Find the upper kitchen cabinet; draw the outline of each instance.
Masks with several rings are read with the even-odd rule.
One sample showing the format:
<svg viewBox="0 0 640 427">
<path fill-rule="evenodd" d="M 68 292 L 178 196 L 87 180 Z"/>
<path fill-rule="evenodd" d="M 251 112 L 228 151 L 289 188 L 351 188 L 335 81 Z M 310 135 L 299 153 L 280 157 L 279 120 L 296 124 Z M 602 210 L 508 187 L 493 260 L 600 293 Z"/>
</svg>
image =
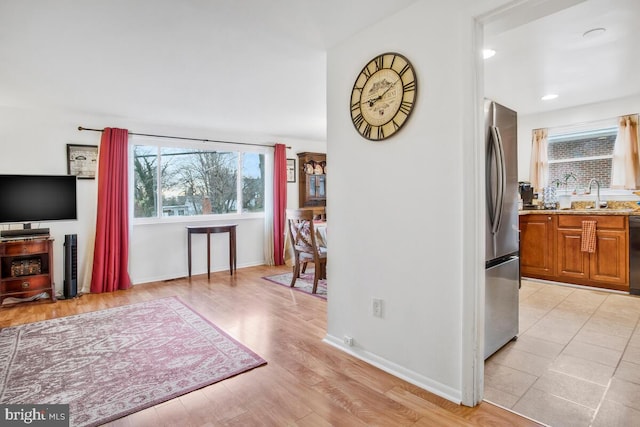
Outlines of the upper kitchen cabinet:
<svg viewBox="0 0 640 427">
<path fill-rule="evenodd" d="M 326 206 L 326 154 L 320 153 L 303 152 L 298 154 L 299 174 L 299 207 Z"/>
</svg>

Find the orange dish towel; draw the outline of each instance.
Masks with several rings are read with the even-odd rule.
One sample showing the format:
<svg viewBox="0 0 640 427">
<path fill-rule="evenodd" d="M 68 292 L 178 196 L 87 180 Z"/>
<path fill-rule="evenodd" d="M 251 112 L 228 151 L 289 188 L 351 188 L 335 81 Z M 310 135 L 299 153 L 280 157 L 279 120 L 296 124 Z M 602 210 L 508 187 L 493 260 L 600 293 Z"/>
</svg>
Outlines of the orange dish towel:
<svg viewBox="0 0 640 427">
<path fill-rule="evenodd" d="M 582 221 L 581 251 L 583 252 L 594 253 L 596 249 L 596 221 Z"/>
</svg>

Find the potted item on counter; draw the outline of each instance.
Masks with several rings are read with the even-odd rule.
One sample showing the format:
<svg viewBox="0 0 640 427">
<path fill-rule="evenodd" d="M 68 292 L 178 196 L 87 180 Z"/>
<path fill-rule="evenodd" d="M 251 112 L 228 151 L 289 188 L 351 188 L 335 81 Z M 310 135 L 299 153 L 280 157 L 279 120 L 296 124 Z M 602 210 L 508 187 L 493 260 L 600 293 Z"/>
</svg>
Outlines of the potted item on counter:
<svg viewBox="0 0 640 427">
<path fill-rule="evenodd" d="M 551 183 L 556 185 L 556 188 L 563 187 L 565 188 L 560 191 L 560 194 L 556 197 L 559 205 L 559 209 L 571 209 L 571 195 L 576 194 L 576 190 L 569 190 L 569 181 L 572 180 L 577 184 L 577 177 L 571 172 L 564 175 L 562 180 L 558 179 L 555 180 Z"/>
</svg>

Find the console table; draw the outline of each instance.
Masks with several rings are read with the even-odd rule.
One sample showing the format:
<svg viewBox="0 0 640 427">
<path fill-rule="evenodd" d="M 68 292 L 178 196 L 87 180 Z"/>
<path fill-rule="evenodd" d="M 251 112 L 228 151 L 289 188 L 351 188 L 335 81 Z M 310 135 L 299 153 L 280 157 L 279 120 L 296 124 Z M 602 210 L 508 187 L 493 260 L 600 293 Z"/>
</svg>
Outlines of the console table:
<svg viewBox="0 0 640 427">
<path fill-rule="evenodd" d="M 187 226 L 188 236 L 188 272 L 189 278 L 191 278 L 192 272 L 192 267 L 191 244 L 192 234 L 207 234 L 207 271 L 208 279 L 210 279 L 211 247 L 210 249 L 210 235 L 217 233 L 229 233 L 229 268 L 231 276 L 236 269 L 237 262 L 236 259 L 236 228 L 237 224 L 228 224 L 224 225 Z"/>
</svg>

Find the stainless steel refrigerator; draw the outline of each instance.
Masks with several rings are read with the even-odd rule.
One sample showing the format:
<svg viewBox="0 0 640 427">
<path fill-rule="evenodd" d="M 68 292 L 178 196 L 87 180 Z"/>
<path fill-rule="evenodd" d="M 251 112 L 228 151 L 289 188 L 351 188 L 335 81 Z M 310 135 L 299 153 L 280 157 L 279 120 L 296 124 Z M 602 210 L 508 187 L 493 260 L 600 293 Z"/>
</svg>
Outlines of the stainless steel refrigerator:
<svg viewBox="0 0 640 427">
<path fill-rule="evenodd" d="M 490 100 L 485 100 L 486 200 L 487 209 L 486 238 L 485 314 L 485 346 L 484 355 L 486 359 L 511 340 L 517 337 L 518 330 L 520 274 L 519 269 L 518 193 L 517 160 L 517 112 Z"/>
</svg>

